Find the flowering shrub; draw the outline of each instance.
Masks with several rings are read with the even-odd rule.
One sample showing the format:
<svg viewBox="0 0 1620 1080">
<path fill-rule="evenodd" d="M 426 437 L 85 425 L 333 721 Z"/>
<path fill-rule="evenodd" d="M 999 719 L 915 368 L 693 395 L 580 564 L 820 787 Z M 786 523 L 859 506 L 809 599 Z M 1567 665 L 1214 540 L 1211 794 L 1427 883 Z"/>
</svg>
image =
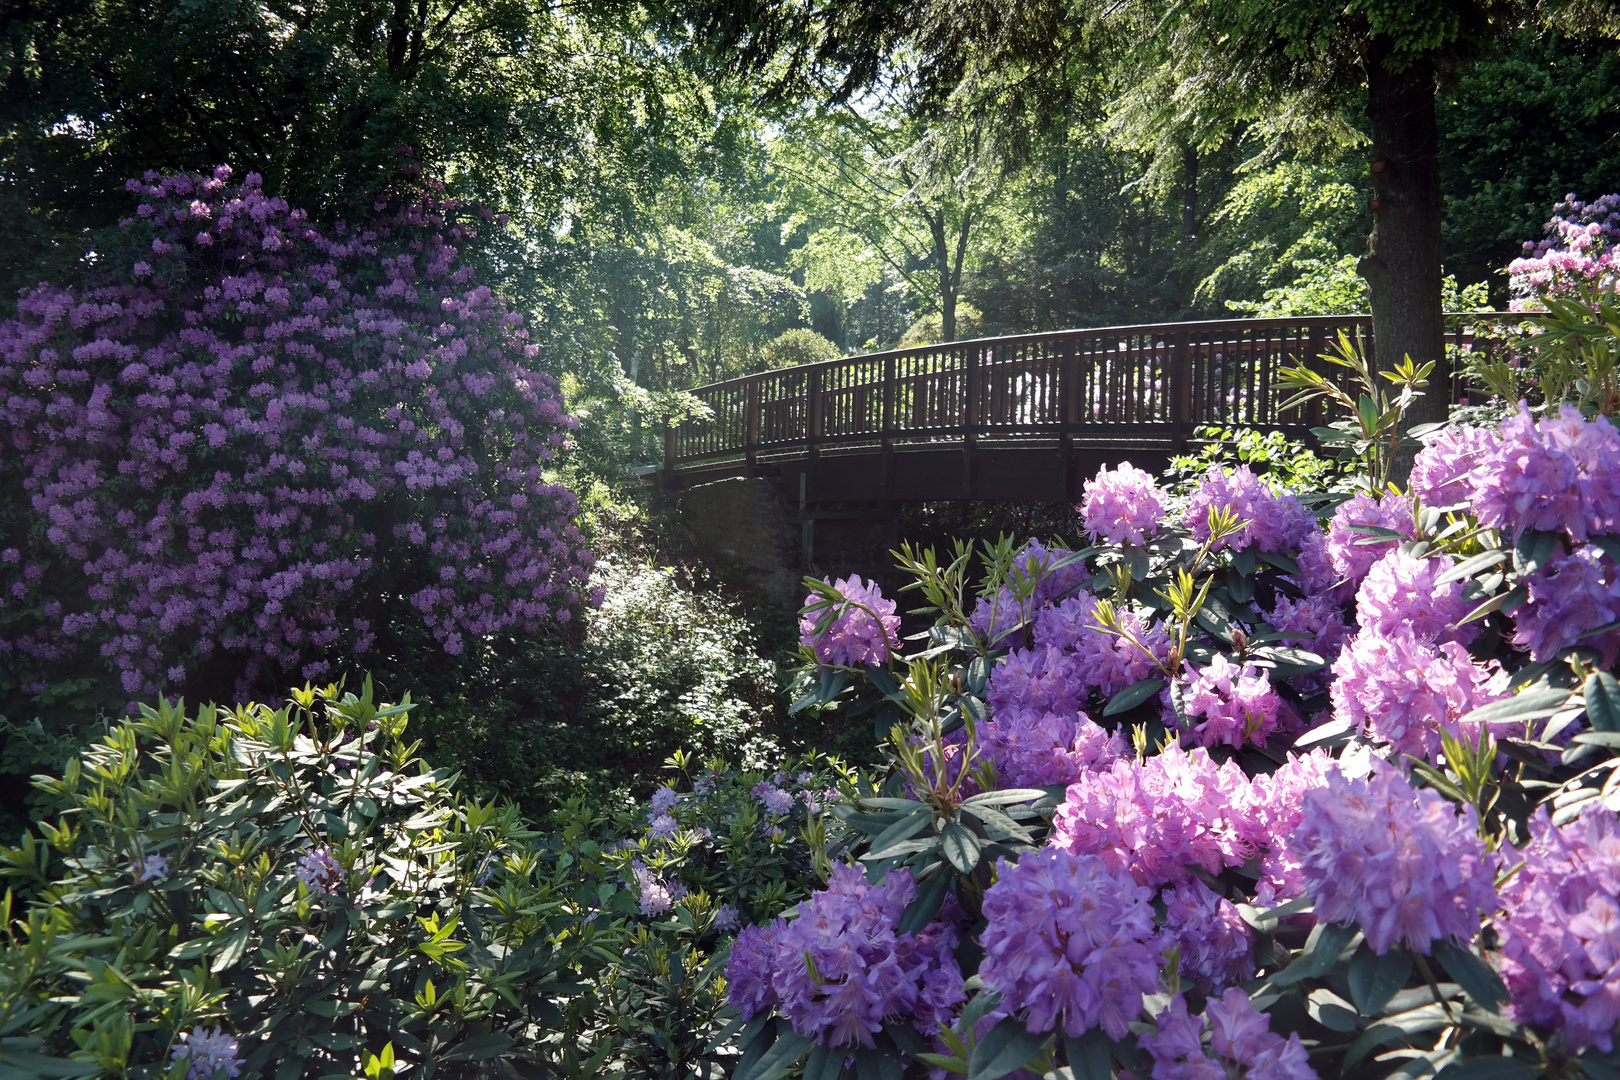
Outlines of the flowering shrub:
<svg viewBox="0 0 1620 1080">
<path fill-rule="evenodd" d="M 436 185 L 379 198 L 369 223 L 320 229 L 249 176 L 236 185 L 223 167 L 211 175 L 150 175 L 129 185 L 139 203 L 118 244 L 73 288 L 42 285 L 21 297 L 17 317 L 0 328 L 0 660 L 7 689 L 38 695 L 93 656 L 118 675 L 126 697 L 193 683 L 240 698 L 289 674 L 316 679 L 338 658 L 367 654 L 384 628 L 415 619 L 447 653 L 460 654 L 498 631 L 531 631 L 568 615 L 583 599 L 590 561 L 573 523 L 574 497 L 548 477 L 575 424 L 563 411 L 555 381 L 538 370 L 522 317 L 475 280 L 461 253 L 486 224 L 464 208 L 438 198 Z"/>
<path fill-rule="evenodd" d="M 385 1053 L 404 1067 L 456 1072 L 505 1056 L 540 1063 L 557 1059 L 557 1045 L 535 1035 L 564 1027 L 561 1010 L 576 994 L 558 978 L 575 963 L 570 951 L 593 939 L 554 860 L 541 857 L 517 812 L 456 798 L 446 774 L 429 770 L 400 739 L 410 705 L 376 705 L 368 684 L 360 696 L 328 689 L 294 691 L 295 704 L 279 710 L 257 705 L 189 712 L 166 702 L 122 723 L 43 785 L 68 802 L 71 811 L 0 856 L 0 872 L 35 897 L 25 912 L 9 910 L 0 966 L 0 1024 L 30 1037 L 16 1066 L 24 1076 L 162 1074 L 174 1066 L 185 1077 L 357 1075 L 368 1056 Z"/>
<path fill-rule="evenodd" d="M 823 850 L 838 881 L 785 918 L 744 930 L 732 959 L 731 1001 L 743 1019 L 741 1080 L 774 1080 L 802 1060 L 805 1076 L 839 1077 L 846 1048 L 858 1076 L 921 1061 L 941 1075 L 1199 1078 L 1423 1075 L 1602 1078 L 1619 1065 L 1613 1037 L 1620 1024 L 1615 858 L 1620 849 L 1620 683 L 1608 670 L 1620 652 L 1620 520 L 1614 516 L 1614 429 L 1568 408 L 1539 417 L 1524 407 L 1497 427 L 1441 431 L 1420 453 L 1410 491 L 1364 489 L 1319 518 L 1307 500 L 1243 469 L 1211 471 L 1179 501 L 1148 490 L 1132 472 L 1100 474 L 1073 528 L 1095 542 L 1075 552 L 1044 544 L 898 553 L 934 623 L 911 654 L 857 666 L 825 664 L 806 638 L 803 698 L 871 713 L 887 736 L 890 776 L 878 791 L 857 783 L 829 817 Z M 887 942 L 949 926 L 966 1000 L 920 1013 L 893 961 L 846 944 L 824 963 L 817 950 L 836 940 Z M 852 895 L 880 929 L 853 932 Z"/>
</svg>

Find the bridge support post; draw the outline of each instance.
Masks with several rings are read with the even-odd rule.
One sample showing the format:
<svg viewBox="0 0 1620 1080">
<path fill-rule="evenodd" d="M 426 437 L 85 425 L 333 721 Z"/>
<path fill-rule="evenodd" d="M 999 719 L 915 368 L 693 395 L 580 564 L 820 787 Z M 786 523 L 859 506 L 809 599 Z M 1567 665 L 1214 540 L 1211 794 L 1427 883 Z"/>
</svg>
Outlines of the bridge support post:
<svg viewBox="0 0 1620 1080">
<path fill-rule="evenodd" d="M 1064 500 L 1073 501 L 1077 498 L 1073 475 L 1073 431 L 1078 421 L 1080 395 L 1078 362 L 1071 339 L 1062 342 L 1059 381 L 1060 453 L 1062 458 L 1061 471 Z"/>
<path fill-rule="evenodd" d="M 1173 446 L 1178 454 L 1186 448 L 1191 408 L 1191 372 L 1189 331 L 1181 330 L 1176 333 L 1172 362 L 1170 385 Z"/>
<path fill-rule="evenodd" d="M 981 375 L 978 351 L 970 348 L 964 354 L 964 425 L 962 498 L 969 499 L 973 498 L 975 475 L 975 462 L 980 421 Z"/>
<path fill-rule="evenodd" d="M 758 379 L 748 381 L 745 393 L 745 458 L 748 471 L 752 475 L 757 463 L 757 451 L 760 435 L 761 406 Z"/>
</svg>

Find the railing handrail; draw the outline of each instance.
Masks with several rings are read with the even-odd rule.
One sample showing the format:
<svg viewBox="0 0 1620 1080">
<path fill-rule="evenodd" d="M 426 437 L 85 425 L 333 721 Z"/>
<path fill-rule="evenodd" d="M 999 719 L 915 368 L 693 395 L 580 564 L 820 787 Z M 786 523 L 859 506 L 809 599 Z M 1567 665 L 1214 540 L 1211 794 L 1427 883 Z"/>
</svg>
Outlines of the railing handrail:
<svg viewBox="0 0 1620 1080">
<path fill-rule="evenodd" d="M 807 372 L 815 369 L 826 370 L 853 361 L 873 361 L 914 356 L 943 351 L 1058 340 L 1079 335 L 1140 334 L 1150 331 L 1178 332 L 1253 327 L 1271 324 L 1281 327 L 1330 327 L 1352 322 L 1371 324 L 1371 313 L 1351 313 L 1339 315 L 1286 316 L 1200 320 L 1093 327 L 1077 327 L 1023 334 L 985 337 L 867 353 L 860 353 L 824 360 L 755 372 L 688 388 L 685 392 L 693 394 L 727 386 L 737 386 L 787 372 Z M 1444 319 L 1497 319 L 1514 322 L 1540 313 L 1487 311 L 1443 312 Z"/>
<path fill-rule="evenodd" d="M 758 372 L 693 388 L 688 392 L 707 403 L 713 415 L 666 426 L 664 464 L 670 473 L 686 464 L 740 456 L 750 470 L 761 454 L 777 455 L 801 446 L 813 466 L 822 450 L 881 442 L 885 477 L 894 450 L 958 438 L 970 459 L 979 439 L 1058 438 L 1066 449 L 1084 440 L 1145 438 L 1181 449 L 1200 424 L 1252 425 L 1298 433 L 1321 425 L 1324 403 L 1284 410 L 1278 378 L 1285 366 L 1303 363 L 1326 373 L 1320 361 L 1334 333 L 1366 331 L 1369 356 L 1377 355 L 1370 314 L 1213 319 L 1070 329 L 974 339 L 850 356 Z M 1469 322 L 1505 326 L 1533 316 L 1533 312 L 1446 312 L 1448 343 L 1465 343 Z M 1450 395 L 1461 388 L 1455 382 L 1437 391 Z"/>
</svg>

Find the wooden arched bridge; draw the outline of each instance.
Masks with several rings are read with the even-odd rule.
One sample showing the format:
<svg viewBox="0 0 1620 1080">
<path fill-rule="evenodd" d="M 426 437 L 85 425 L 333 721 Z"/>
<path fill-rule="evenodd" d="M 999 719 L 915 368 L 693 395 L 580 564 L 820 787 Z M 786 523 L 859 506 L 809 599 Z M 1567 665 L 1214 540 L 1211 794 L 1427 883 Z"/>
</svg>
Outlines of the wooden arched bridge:
<svg viewBox="0 0 1620 1080">
<path fill-rule="evenodd" d="M 958 500 L 1074 501 L 1099 466 L 1125 460 L 1154 471 L 1191 443 L 1197 428 L 1208 425 L 1255 427 L 1306 439 L 1324 421 L 1320 405 L 1285 411 L 1278 370 L 1301 363 L 1329 371 L 1321 357 L 1341 330 L 1361 334 L 1371 355 L 1371 319 L 1366 314 L 1170 323 L 1074 330 L 957 342 L 858 356 L 754 374 L 692 390 L 711 415 L 666 428 L 662 484 L 669 491 L 738 475 L 780 475 L 785 495 L 807 513 L 835 505 Z M 1515 318 L 1494 313 L 1448 315 L 1448 344 L 1469 347 L 1484 342 L 1490 327 Z M 1432 392 L 1458 393 L 1455 384 Z"/>
</svg>

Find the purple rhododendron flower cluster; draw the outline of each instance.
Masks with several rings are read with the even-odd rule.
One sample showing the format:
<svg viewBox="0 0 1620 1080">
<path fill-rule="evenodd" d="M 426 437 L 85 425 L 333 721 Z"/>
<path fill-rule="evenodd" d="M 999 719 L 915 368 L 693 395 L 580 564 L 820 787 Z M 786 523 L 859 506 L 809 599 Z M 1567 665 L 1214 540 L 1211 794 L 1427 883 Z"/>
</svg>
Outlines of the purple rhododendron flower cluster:
<svg viewBox="0 0 1620 1080">
<path fill-rule="evenodd" d="M 1178 993 L 1156 1019 L 1157 1030 L 1141 1042 L 1153 1059 L 1152 1080 L 1316 1080 L 1317 1076 L 1297 1032 L 1285 1039 L 1270 1031 L 1267 1014 L 1255 1011 L 1247 993 L 1235 988 L 1208 1002 L 1203 1018 L 1191 1017 L 1184 998 Z M 1210 1045 L 1205 1046 L 1206 1028 Z"/>
<path fill-rule="evenodd" d="M 522 317 L 475 277 L 461 255 L 478 228 L 431 183 L 423 193 L 382 196 L 374 221 L 326 231 L 264 190 L 256 174 L 236 186 L 223 166 L 211 175 L 180 174 L 129 182 L 142 211 L 124 223 L 127 236 L 151 237 L 152 253 L 133 267 L 104 259 L 79 289 L 42 285 L 20 297 L 16 317 L 0 324 L 0 486 L 25 492 L 32 512 L 0 544 L 11 557 L 0 561 L 0 647 L 45 674 L 97 651 L 130 694 L 150 694 L 209 663 L 237 677 L 240 696 L 272 677 L 318 678 L 344 653 L 366 653 L 375 635 L 374 617 L 417 617 L 447 653 L 460 653 L 483 634 L 536 630 L 582 603 L 591 560 L 573 523 L 574 495 L 546 478 L 578 423 L 565 413 L 555 380 L 539 371 Z M 354 618 L 360 597 L 402 596 L 400 611 Z"/>
<path fill-rule="evenodd" d="M 1464 597 L 1464 584 L 1455 580 L 1437 585 L 1436 580 L 1453 566 L 1450 559 L 1441 557 L 1421 558 L 1393 549 L 1372 564 L 1356 593 L 1357 620 L 1363 632 L 1388 636 L 1405 631 L 1422 640 L 1438 642 L 1456 641 L 1466 644 L 1477 637 L 1478 624 L 1461 624 L 1476 604 Z"/>
<path fill-rule="evenodd" d="M 1410 630 L 1401 627 L 1387 634 L 1360 632 L 1332 665 L 1334 679 L 1330 691 L 1336 716 L 1357 723 L 1368 737 L 1389 744 L 1396 754 L 1434 760 L 1441 750 L 1443 732 L 1471 741 L 1477 741 L 1477 731 L 1464 731 L 1459 723 L 1461 716 L 1508 695 L 1507 676 L 1494 664 L 1477 663 L 1460 644 L 1449 642 L 1438 647 L 1415 637 Z"/>
<path fill-rule="evenodd" d="M 1180 973 L 1195 980 L 1200 989 L 1207 993 L 1247 981 L 1255 975 L 1255 963 L 1252 932 L 1235 905 L 1229 900 L 1216 894 L 1196 878 L 1185 883 L 1166 888 L 1161 896 L 1166 908 L 1165 928 L 1180 948 Z"/>
<path fill-rule="evenodd" d="M 1135 613 L 1124 614 L 1120 625 L 1148 648 L 1151 657 L 1125 637 L 1102 630 L 1095 618 L 1097 599 L 1091 593 L 1082 593 L 1041 609 L 1035 621 L 1033 639 L 1036 649 L 1056 649 L 1061 655 L 1060 661 L 1081 697 L 1095 687 L 1105 698 L 1157 672 L 1157 662 L 1166 660 L 1172 644 L 1162 620 L 1145 627 Z"/>
<path fill-rule="evenodd" d="M 1309 635 L 1304 638 L 1292 638 L 1289 643 L 1303 647 L 1331 664 L 1351 634 L 1340 606 L 1330 595 L 1316 595 L 1295 599 L 1279 594 L 1271 611 L 1265 614 L 1266 621 L 1278 632 L 1292 634 Z"/>
<path fill-rule="evenodd" d="M 898 633 L 900 624 L 895 602 L 884 598 L 877 584 L 853 575 L 834 582 L 834 587 L 843 598 L 843 603 L 836 604 L 814 594 L 808 596 L 799 623 L 801 643 L 814 651 L 821 663 L 847 666 L 880 665 L 888 662 L 892 651 L 900 648 Z"/>
<path fill-rule="evenodd" d="M 1158 984 L 1157 932 L 1151 902 L 1153 893 L 1093 855 L 1075 855 L 1056 847 L 1022 856 L 1014 865 L 998 859 L 996 881 L 984 894 L 983 913 L 988 923 L 980 940 L 985 953 L 978 974 L 987 987 L 1001 994 L 1003 1007 L 1022 1016 L 1029 1033 L 1041 1033 L 1060 1028 L 1072 1038 L 1099 1026 L 1112 1038 L 1122 1038 L 1141 1009 L 1143 995 L 1156 991 Z"/>
<path fill-rule="evenodd" d="M 1588 422 L 1574 406 L 1561 406 L 1558 417 L 1536 420 L 1522 401 L 1517 414 L 1508 418 L 1490 438 L 1489 447 L 1470 475 L 1470 497 L 1481 524 L 1508 532 L 1515 540 L 1527 529 L 1566 533 L 1574 542 L 1620 529 L 1620 434 L 1604 416 Z"/>
<path fill-rule="evenodd" d="M 870 885 L 860 867 L 835 865 L 828 888 L 801 904 L 796 919 L 745 929 L 738 937 L 726 966 L 732 1004 L 746 1020 L 768 1007 L 779 1006 L 799 1034 L 835 1047 L 858 1044 L 871 1048 L 886 1019 L 906 1017 L 925 1035 L 949 1025 L 964 997 L 963 977 L 952 952 L 959 938 L 952 922 L 935 922 L 919 934 L 900 934 L 897 929 L 902 914 L 917 892 L 909 871 L 891 871 L 883 885 Z"/>
<path fill-rule="evenodd" d="M 1409 479 L 1409 489 L 1427 506 L 1450 506 L 1465 503 L 1472 497 L 1471 473 L 1482 463 L 1494 444 L 1494 437 L 1489 431 L 1464 424 L 1446 428 L 1431 438 L 1416 456 Z"/>
<path fill-rule="evenodd" d="M 1477 932 L 1482 918 L 1498 908 L 1494 879 L 1500 859 L 1486 849 L 1478 834 L 1478 816 L 1471 804 L 1459 809 L 1433 789 L 1415 789 L 1400 770 L 1375 759 L 1371 776 L 1351 779 L 1338 769 L 1327 773 L 1325 785 L 1305 792 L 1302 821 L 1291 842 L 1299 849 L 1306 892 L 1314 899 L 1317 918 L 1325 922 L 1353 922 L 1362 929 L 1370 946 L 1381 956 L 1397 943 L 1426 955 L 1435 941 L 1448 937 L 1470 942 Z"/>
<path fill-rule="evenodd" d="M 1070 786 L 1055 817 L 1051 845 L 1073 853 L 1099 855 L 1111 871 L 1128 872 L 1137 882 L 1152 886 L 1188 880 L 1192 866 L 1214 874 L 1229 866 L 1239 866 L 1258 853 L 1258 828 L 1245 811 L 1251 782 L 1231 759 L 1217 766 L 1203 747 L 1187 751 L 1173 745 L 1143 761 L 1119 760 L 1106 769 L 1085 773 Z"/>
<path fill-rule="evenodd" d="M 1594 1045 L 1606 1053 L 1613 1051 L 1615 1030 L 1620 1029 L 1620 819 L 1593 799 L 1573 823 L 1555 828 L 1544 807 L 1530 821 L 1530 841 L 1522 851 L 1523 865 L 1502 890 L 1503 915 L 1494 922 L 1502 940 L 1500 971 L 1510 993 L 1509 1014 L 1520 1022 L 1563 1030 L 1573 1050 Z"/>
<path fill-rule="evenodd" d="M 172 1049 L 171 1062 L 176 1064 L 182 1060 L 188 1061 L 186 1080 L 210 1080 L 222 1069 L 230 1077 L 238 1077 L 244 1062 L 238 1055 L 238 1041 L 218 1026 L 210 1029 L 197 1026 L 190 1032 L 181 1032 L 181 1042 Z"/>
<path fill-rule="evenodd" d="M 1259 551 L 1274 552 L 1300 548 L 1308 538 L 1319 535 L 1316 517 L 1291 493 L 1276 494 L 1263 479 L 1253 474 L 1246 465 L 1240 465 L 1229 475 L 1218 466 L 1211 469 L 1192 494 L 1184 517 L 1185 524 L 1195 540 L 1202 544 L 1210 539 L 1209 514 L 1211 509 L 1233 510 L 1244 524 L 1240 531 L 1217 544 L 1215 549 L 1242 550 L 1254 545 Z"/>
<path fill-rule="evenodd" d="M 1523 581 L 1528 598 L 1514 613 L 1515 631 L 1512 641 L 1516 647 L 1527 650 L 1533 662 L 1551 660 L 1559 651 L 1578 643 L 1602 651 L 1604 667 L 1612 666 L 1620 652 L 1620 630 L 1612 630 L 1589 637 L 1587 632 L 1620 619 L 1620 569 L 1608 555 L 1594 546 L 1582 546 L 1569 556 L 1559 552 Z"/>
<path fill-rule="evenodd" d="M 1152 475 L 1125 462 L 1112 472 L 1104 465 L 1094 479 L 1086 482 L 1081 507 L 1083 529 L 1094 543 L 1100 539 L 1112 544 L 1128 543 L 1140 545 L 1159 528 L 1165 513 L 1164 495 L 1157 486 Z"/>
<path fill-rule="evenodd" d="M 335 895 L 344 880 L 344 873 L 329 847 L 321 846 L 309 850 L 297 860 L 296 876 L 311 892 L 325 896 Z"/>
<path fill-rule="evenodd" d="M 1014 572 L 1035 579 L 1035 588 L 1029 599 L 1020 604 L 1010 587 L 1002 586 L 995 595 L 979 597 L 968 623 L 980 636 L 998 647 L 1010 644 L 1015 630 L 1045 607 L 1061 600 L 1085 584 L 1091 577 L 1083 562 L 1078 560 L 1058 565 L 1072 554 L 1062 549 L 1051 550 L 1032 538 L 1013 559 Z"/>
<path fill-rule="evenodd" d="M 1370 526 L 1398 532 L 1410 539 L 1416 533 L 1410 499 L 1390 493 L 1377 500 L 1360 491 L 1336 509 L 1329 524 L 1326 540 L 1327 554 L 1336 578 L 1343 581 L 1349 590 L 1354 590 L 1395 540 L 1355 531 L 1354 526 Z"/>
<path fill-rule="evenodd" d="M 1507 266 L 1513 298 L 1510 304 L 1512 310 L 1542 310 L 1541 296 L 1566 291 L 1579 282 L 1613 283 L 1620 254 L 1614 243 L 1620 235 L 1620 194 L 1607 194 L 1590 203 L 1581 202 L 1573 192 L 1554 207 L 1553 216 L 1545 225 L 1546 238 L 1538 242 L 1525 241 L 1524 255 Z"/>
<path fill-rule="evenodd" d="M 1184 693 L 1184 708 L 1189 720 L 1196 720 L 1192 734 L 1201 746 L 1227 745 L 1235 748 L 1245 745 L 1264 746 L 1283 720 L 1294 721 L 1292 710 L 1282 700 L 1266 675 L 1251 663 L 1236 666 L 1222 654 L 1217 654 L 1209 665 L 1194 671 Z"/>
</svg>

